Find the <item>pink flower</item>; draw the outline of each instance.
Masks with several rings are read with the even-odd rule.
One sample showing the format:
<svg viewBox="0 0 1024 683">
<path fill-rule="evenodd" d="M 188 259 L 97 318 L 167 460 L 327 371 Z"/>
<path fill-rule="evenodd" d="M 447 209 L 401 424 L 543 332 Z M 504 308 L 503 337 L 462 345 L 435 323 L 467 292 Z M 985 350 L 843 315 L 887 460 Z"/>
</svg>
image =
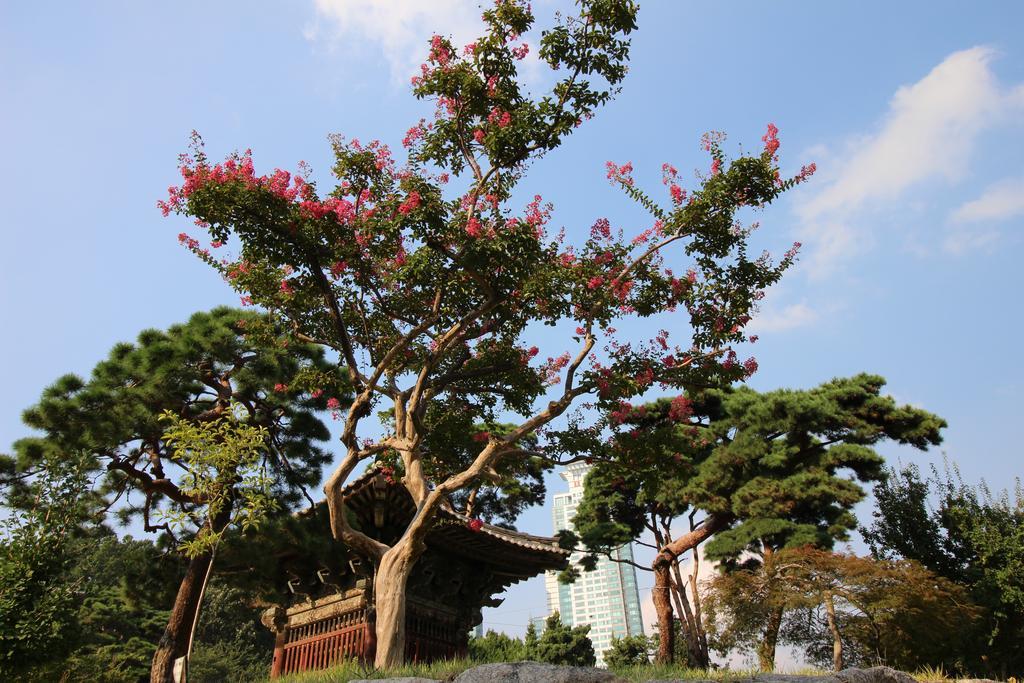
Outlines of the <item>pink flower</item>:
<svg viewBox="0 0 1024 683">
<path fill-rule="evenodd" d="M 689 399 L 684 396 L 679 396 L 671 401 L 668 417 L 672 422 L 682 422 L 692 415 L 692 405 Z"/>
<path fill-rule="evenodd" d="M 601 286 L 604 281 L 603 277 L 599 276 L 595 276 L 588 281 L 587 284 L 588 289 L 592 290 L 597 288 Z"/>
<path fill-rule="evenodd" d="M 473 518 L 467 523 L 467 527 L 474 532 L 479 532 L 483 526 L 483 522 L 477 518 Z"/>
<path fill-rule="evenodd" d="M 336 398 L 332 397 L 327 400 L 327 408 L 331 410 L 336 410 L 340 408 L 340 401 Z"/>
<path fill-rule="evenodd" d="M 421 204 L 421 197 L 418 192 L 414 191 L 408 195 L 406 200 L 399 206 L 398 211 L 403 215 L 407 215 Z"/>
<path fill-rule="evenodd" d="M 630 175 L 634 169 L 630 161 L 621 166 L 617 166 L 614 162 L 606 161 L 607 177 L 610 181 L 622 183 L 623 185 L 632 186 L 634 182 Z"/>
<path fill-rule="evenodd" d="M 713 159 L 711 167 L 711 175 L 714 176 L 720 173 L 721 169 L 721 160 L 717 157 Z"/>
<path fill-rule="evenodd" d="M 482 226 L 479 220 L 474 216 L 468 220 L 465 230 L 468 236 L 475 238 L 479 237 L 482 233 Z"/>
<path fill-rule="evenodd" d="M 678 185 L 673 182 L 670 186 L 670 191 L 673 203 L 679 206 L 686 198 L 687 193 Z"/>
<path fill-rule="evenodd" d="M 311 398 L 316 399 L 320 398 L 323 394 L 325 392 L 321 389 L 317 389 L 311 392 Z"/>
<path fill-rule="evenodd" d="M 762 139 L 765 144 L 765 149 L 769 156 L 774 157 L 780 145 L 779 141 L 777 137 L 778 129 L 773 123 L 768 123 L 767 132 Z"/>
<path fill-rule="evenodd" d="M 476 433 L 471 436 L 472 440 L 478 443 L 484 443 L 490 440 L 490 433 L 487 431 L 482 431 Z"/>
<path fill-rule="evenodd" d="M 431 48 L 429 60 L 434 62 L 443 68 L 447 65 L 451 58 L 451 53 L 445 45 L 440 35 L 434 35 L 431 40 Z"/>
<path fill-rule="evenodd" d="M 489 124 L 497 125 L 498 128 L 504 128 L 511 124 L 511 116 L 509 112 L 504 111 L 497 107 L 494 107 L 488 116 L 487 120 Z"/>
<path fill-rule="evenodd" d="M 473 137 L 476 142 L 483 144 L 485 138 L 485 134 L 484 129 L 478 128 L 473 131 Z"/>
<path fill-rule="evenodd" d="M 281 383 L 276 383 L 274 386 L 274 391 L 280 393 L 285 393 L 288 389 L 288 385 Z"/>
<path fill-rule="evenodd" d="M 815 162 L 810 164 L 802 167 L 800 173 L 795 177 L 795 181 L 798 183 L 806 181 L 808 178 L 816 172 L 816 166 Z"/>
<path fill-rule="evenodd" d="M 620 401 L 620 402 L 616 410 L 612 411 L 609 415 L 610 420 L 613 425 L 618 425 L 623 423 L 633 413 L 633 407 L 628 401 Z"/>
<path fill-rule="evenodd" d="M 213 248 L 219 248 L 223 246 L 225 242 L 218 240 L 214 240 L 216 241 L 212 241 L 210 246 Z"/>
</svg>

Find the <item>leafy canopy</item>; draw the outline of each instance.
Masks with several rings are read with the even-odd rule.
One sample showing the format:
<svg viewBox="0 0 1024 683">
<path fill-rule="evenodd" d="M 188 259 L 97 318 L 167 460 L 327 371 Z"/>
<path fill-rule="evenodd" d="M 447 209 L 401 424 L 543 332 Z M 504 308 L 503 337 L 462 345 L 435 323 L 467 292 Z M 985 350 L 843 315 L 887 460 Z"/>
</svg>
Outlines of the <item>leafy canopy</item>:
<svg viewBox="0 0 1024 683">
<path fill-rule="evenodd" d="M 535 22 L 526 2 L 502 0 L 483 12 L 488 33 L 465 47 L 435 35 L 420 74 L 413 81 L 415 96 L 436 103 L 434 120 L 417 122 L 405 135 L 406 159 L 400 164 L 386 144 L 333 137 L 335 188 L 323 191 L 304 170 L 295 176 L 282 168 L 259 176 L 249 151 L 212 163 L 198 138 L 181 160 L 182 186 L 172 188 L 161 209 L 192 216 L 208 232 L 209 244 L 182 232 L 180 242 L 225 277 L 246 304 L 261 306 L 286 323 L 294 340 L 332 348 L 356 393 L 347 407 L 342 439 L 347 454 L 327 484 L 335 534 L 375 558 L 386 549 L 346 525 L 337 497 L 346 478 L 365 459 L 401 458 L 404 482 L 422 509 L 410 528 L 418 528 L 449 495 L 482 479 L 501 479 L 500 461 L 537 456 L 528 440 L 546 430 L 537 448 L 548 460 L 587 451 L 601 430 L 574 421 L 562 431 L 547 426 L 584 395 L 591 395 L 599 411 L 607 412 L 657 382 L 676 387 L 728 383 L 751 374 L 756 363 L 740 363 L 731 345 L 742 341 L 756 301 L 795 259 L 796 246 L 775 263 L 766 253 L 752 258 L 746 250 L 750 229 L 739 222 L 739 212 L 762 207 L 814 172 L 811 166 L 787 180 L 779 174 L 777 129 L 770 125 L 761 152 L 728 159 L 722 133 L 703 138 L 711 169 L 686 190 L 674 166 L 663 166 L 666 199 L 660 201 L 634 185 L 631 164 L 608 163 L 608 179 L 650 213 L 650 226 L 628 239 L 602 218 L 586 234 L 548 233 L 553 208 L 538 195 L 524 207 L 514 205 L 513 191 L 531 162 L 556 147 L 616 92 L 624 75 L 637 8 L 630 0 L 584 0 L 577 16 L 567 16 L 541 35 L 540 59 L 560 73 L 550 93 L 533 98 L 518 79 L 517 64 L 531 49 L 519 39 Z M 423 464 L 437 455 L 425 449 L 431 432 L 498 424 L 512 415 L 522 416 L 513 429 L 491 432 L 475 446 L 472 462 L 454 470 Z M 615 331 L 622 322 L 677 311 L 687 313 L 689 326 L 680 342 L 628 340 Z M 535 325 L 575 324 L 576 336 L 565 352 L 542 359 L 526 339 Z M 358 424 L 381 401 L 387 404 L 383 439 L 360 439 Z"/>
</svg>

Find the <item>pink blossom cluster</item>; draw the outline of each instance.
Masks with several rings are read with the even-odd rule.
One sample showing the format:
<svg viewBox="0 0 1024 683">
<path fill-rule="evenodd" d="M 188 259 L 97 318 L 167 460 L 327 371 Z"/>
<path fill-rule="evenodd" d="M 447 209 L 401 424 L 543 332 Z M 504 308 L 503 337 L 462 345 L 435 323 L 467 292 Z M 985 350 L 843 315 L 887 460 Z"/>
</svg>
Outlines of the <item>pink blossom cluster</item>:
<svg viewBox="0 0 1024 683">
<path fill-rule="evenodd" d="M 692 414 L 692 403 L 687 397 L 680 395 L 672 400 L 668 414 L 668 419 L 676 423 L 686 421 Z"/>
<path fill-rule="evenodd" d="M 802 243 L 798 242 L 794 242 L 791 248 L 784 253 L 784 259 L 788 261 L 793 259 L 797 254 L 802 246 Z"/>
<path fill-rule="evenodd" d="M 447 66 L 452 57 L 451 51 L 446 46 L 441 36 L 435 34 L 431 40 L 431 48 L 428 59 L 442 67 L 442 68 Z"/>
<path fill-rule="evenodd" d="M 511 116 L 508 111 L 504 111 L 498 107 L 493 107 L 487 118 L 488 123 L 495 125 L 499 128 L 504 128 L 511 124 Z"/>
<path fill-rule="evenodd" d="M 617 277 L 610 284 L 614 295 L 620 303 L 625 302 L 629 295 L 635 283 L 631 280 L 620 281 Z"/>
<path fill-rule="evenodd" d="M 762 140 L 765 144 L 765 150 L 768 154 L 770 156 L 774 158 L 780 145 L 777 135 L 778 135 L 778 129 L 773 123 L 769 123 L 767 127 L 767 132 L 762 138 Z"/>
<path fill-rule="evenodd" d="M 721 131 L 716 131 L 712 130 L 704 133 L 701 138 L 701 146 L 704 150 L 709 152 L 719 146 L 726 138 L 726 134 Z"/>
<path fill-rule="evenodd" d="M 630 175 L 634 169 L 630 161 L 625 164 L 620 166 L 611 161 L 607 161 L 606 166 L 607 173 L 606 176 L 612 183 L 618 182 L 627 186 L 632 186 L 634 182 Z"/>
<path fill-rule="evenodd" d="M 817 168 L 815 163 L 811 163 L 811 164 L 803 166 L 798 174 L 793 178 L 797 184 L 805 181 L 816 172 Z"/>
<path fill-rule="evenodd" d="M 556 358 L 549 357 L 546 362 L 539 370 L 543 377 L 544 383 L 548 385 L 557 385 L 561 380 L 560 371 L 570 363 L 570 354 L 566 352 Z"/>
<path fill-rule="evenodd" d="M 600 218 L 595 221 L 590 230 L 591 238 L 597 240 L 610 240 L 612 237 L 610 223 L 607 218 Z"/>
<path fill-rule="evenodd" d="M 398 208 L 398 212 L 403 215 L 408 215 L 413 210 L 419 207 L 421 203 L 421 197 L 419 193 L 415 191 L 411 191 L 405 201 L 402 202 Z"/>
<path fill-rule="evenodd" d="M 424 120 L 421 119 L 419 123 L 409 128 L 402 142 L 403 147 L 408 148 L 412 146 L 417 140 L 421 139 L 426 132 L 426 128 Z"/>
<path fill-rule="evenodd" d="M 551 203 L 542 206 L 542 196 L 538 194 L 534 196 L 533 200 L 527 205 L 526 209 L 525 220 L 528 225 L 534 228 L 537 239 L 542 239 L 544 235 L 543 227 L 547 224 L 550 219 L 552 207 Z"/>
</svg>

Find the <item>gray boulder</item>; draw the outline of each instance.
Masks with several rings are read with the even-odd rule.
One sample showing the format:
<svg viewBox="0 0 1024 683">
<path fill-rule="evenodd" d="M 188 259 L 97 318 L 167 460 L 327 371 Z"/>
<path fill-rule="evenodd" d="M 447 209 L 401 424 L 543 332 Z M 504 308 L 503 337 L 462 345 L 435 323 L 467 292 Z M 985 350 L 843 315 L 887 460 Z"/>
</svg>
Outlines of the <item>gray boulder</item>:
<svg viewBox="0 0 1024 683">
<path fill-rule="evenodd" d="M 879 666 L 866 669 L 857 669 L 851 668 L 840 671 L 834 676 L 842 683 L 916 683 L 916 679 L 906 673 L 884 666 Z"/>
<path fill-rule="evenodd" d="M 846 669 L 837 673 L 818 676 L 792 675 L 768 673 L 726 679 L 726 681 L 715 681 L 708 679 L 672 679 L 652 680 L 647 683 L 721 683 L 917 683 L 913 676 L 888 667 L 880 666 L 866 669 Z"/>
<path fill-rule="evenodd" d="M 399 678 L 379 679 L 372 680 L 368 679 L 355 679 L 348 682 L 350 683 L 382 683 L 382 679 L 384 683 L 440 683 L 435 679 L 430 679 L 422 677 L 397 677 Z"/>
<path fill-rule="evenodd" d="M 454 683 L 617 683 L 624 681 L 608 671 L 594 668 L 563 666 L 526 661 L 522 662 L 487 664 L 468 669 L 454 679 Z"/>
</svg>

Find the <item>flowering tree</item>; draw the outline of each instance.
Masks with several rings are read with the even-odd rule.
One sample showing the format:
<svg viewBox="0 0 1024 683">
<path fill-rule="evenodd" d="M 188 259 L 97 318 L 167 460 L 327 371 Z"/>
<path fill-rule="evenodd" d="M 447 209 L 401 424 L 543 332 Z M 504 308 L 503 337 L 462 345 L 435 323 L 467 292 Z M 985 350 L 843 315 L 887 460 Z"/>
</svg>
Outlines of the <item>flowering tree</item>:
<svg viewBox="0 0 1024 683">
<path fill-rule="evenodd" d="M 502 478 L 502 467 L 534 457 L 557 463 L 579 458 L 600 438 L 600 421 L 586 425 L 581 414 L 559 430 L 551 423 L 586 398 L 597 413 L 615 411 L 621 402 L 657 384 L 680 387 L 734 382 L 753 372 L 755 362 L 740 363 L 731 345 L 746 340 L 744 329 L 764 288 L 776 281 L 795 256 L 792 249 L 776 264 L 767 256 L 747 257 L 748 230 L 735 220 L 742 207 L 762 207 L 814 171 L 807 167 L 795 178 L 782 179 L 777 165 L 778 131 L 770 125 L 762 152 L 729 160 L 720 133 L 704 137 L 711 169 L 689 190 L 671 164 L 662 167 L 668 201 L 660 202 L 634 185 L 631 165 L 608 163 L 608 178 L 651 213 L 651 225 L 630 240 L 599 218 L 585 240 L 546 233 L 552 207 L 538 195 L 521 210 L 513 207 L 512 192 L 532 161 L 555 147 L 615 93 L 624 75 L 637 8 L 631 0 L 582 0 L 579 15 L 562 19 L 540 38 L 539 59 L 562 74 L 549 93 L 536 99 L 526 94 L 517 77 L 517 64 L 531 48 L 519 38 L 535 21 L 526 2 L 501 0 L 483 14 L 487 34 L 463 48 L 435 35 L 427 60 L 413 82 L 415 96 L 435 102 L 435 116 L 411 127 L 405 136 L 406 162 L 398 166 L 388 146 L 334 137 L 336 189 L 323 195 L 307 175 L 278 170 L 258 176 L 249 151 L 212 164 L 198 140 L 182 160 L 183 186 L 171 188 L 162 211 L 191 215 L 211 238 L 210 248 L 184 233 L 181 242 L 224 275 L 246 303 L 263 307 L 289 323 L 294 340 L 333 348 L 356 393 L 353 401 L 338 407 L 344 456 L 325 484 L 333 535 L 376 564 L 377 666 L 394 666 L 404 658 L 405 584 L 436 513 L 459 491 Z M 347 479 L 360 464 L 383 459 L 395 462 L 418 511 L 393 546 L 374 539 L 348 525 L 340 494 Z M 509 422 L 515 416 L 512 428 L 491 431 L 474 445 L 473 457 L 455 470 L 435 466 L 425 444 L 434 430 Z M 689 313 L 688 340 L 678 345 L 666 332 L 648 341 L 618 337 L 619 321 L 677 311 Z M 575 336 L 563 353 L 542 359 L 524 338 L 537 324 L 575 326 Z M 360 426 L 378 404 L 384 406 L 388 434 L 375 442 L 361 437 Z M 669 250 L 691 267 L 673 272 L 664 259 Z M 213 248 L 238 248 L 235 256 L 219 258 Z"/>
</svg>

